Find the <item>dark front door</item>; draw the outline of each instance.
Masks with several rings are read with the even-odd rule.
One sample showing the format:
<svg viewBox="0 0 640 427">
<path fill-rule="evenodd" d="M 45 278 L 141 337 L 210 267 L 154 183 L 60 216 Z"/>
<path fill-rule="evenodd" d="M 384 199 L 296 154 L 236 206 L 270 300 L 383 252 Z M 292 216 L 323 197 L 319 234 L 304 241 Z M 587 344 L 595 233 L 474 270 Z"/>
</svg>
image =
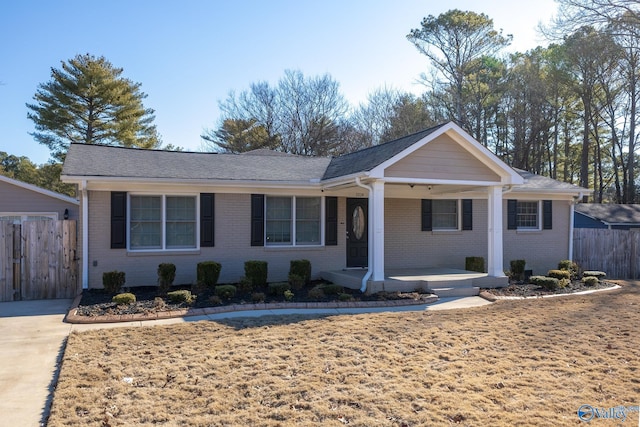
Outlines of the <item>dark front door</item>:
<svg viewBox="0 0 640 427">
<path fill-rule="evenodd" d="M 347 267 L 367 267 L 368 261 L 368 199 L 347 199 Z"/>
</svg>

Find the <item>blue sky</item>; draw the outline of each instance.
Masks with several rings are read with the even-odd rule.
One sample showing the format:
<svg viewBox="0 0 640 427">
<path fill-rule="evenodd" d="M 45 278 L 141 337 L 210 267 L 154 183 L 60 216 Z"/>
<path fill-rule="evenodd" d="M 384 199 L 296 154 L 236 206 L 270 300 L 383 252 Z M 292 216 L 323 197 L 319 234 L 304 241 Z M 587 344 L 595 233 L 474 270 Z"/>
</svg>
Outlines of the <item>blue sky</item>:
<svg viewBox="0 0 640 427">
<path fill-rule="evenodd" d="M 50 80 L 50 69 L 82 52 L 105 57 L 115 66 L 124 68 L 123 76 L 141 84 L 146 95 L 144 106 L 155 109 L 156 123 L 164 144 L 173 144 L 192 151 L 200 150 L 203 129 L 216 127 L 219 112 L 217 105 L 232 90 L 240 91 L 257 81 L 277 82 L 286 69 L 299 69 L 307 76 L 329 73 L 341 86 L 342 93 L 353 106 L 365 101 L 368 93 L 385 86 L 420 93 L 424 90 L 416 81 L 429 62 L 405 39 L 408 32 L 419 25 L 423 17 L 442 13 L 454 8 L 484 13 L 494 20 L 494 26 L 515 37 L 510 51 L 524 51 L 547 43 L 538 36 L 535 29 L 538 22 L 546 23 L 556 11 L 554 0 L 497 1 L 451 0 L 444 2 L 429 0 L 327 0 L 320 2 L 293 0 L 176 1 L 114 0 L 97 2 L 70 0 L 44 1 L 22 0 L 3 2 L 0 8 L 0 150 L 19 156 L 26 156 L 39 165 L 49 160 L 49 149 L 32 140 L 33 123 L 27 119 L 27 107 L 39 84 Z"/>
</svg>

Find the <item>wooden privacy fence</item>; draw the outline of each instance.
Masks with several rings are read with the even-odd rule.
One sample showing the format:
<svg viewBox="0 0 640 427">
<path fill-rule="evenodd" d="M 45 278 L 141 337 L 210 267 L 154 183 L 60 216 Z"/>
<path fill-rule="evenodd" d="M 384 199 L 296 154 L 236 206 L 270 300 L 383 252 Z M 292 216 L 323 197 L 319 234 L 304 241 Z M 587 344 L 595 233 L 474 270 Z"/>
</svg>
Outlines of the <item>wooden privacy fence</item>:
<svg viewBox="0 0 640 427">
<path fill-rule="evenodd" d="M 622 279 L 640 279 L 640 231 L 600 229 L 574 229 L 574 259 L 584 270 L 596 270 L 606 272 L 608 277 Z"/>
<path fill-rule="evenodd" d="M 72 298 L 79 294 L 78 261 L 76 256 L 77 242 L 76 221 L 71 220 L 26 221 L 21 225 L 0 220 L 0 301 L 29 300 L 63 298 Z"/>
</svg>

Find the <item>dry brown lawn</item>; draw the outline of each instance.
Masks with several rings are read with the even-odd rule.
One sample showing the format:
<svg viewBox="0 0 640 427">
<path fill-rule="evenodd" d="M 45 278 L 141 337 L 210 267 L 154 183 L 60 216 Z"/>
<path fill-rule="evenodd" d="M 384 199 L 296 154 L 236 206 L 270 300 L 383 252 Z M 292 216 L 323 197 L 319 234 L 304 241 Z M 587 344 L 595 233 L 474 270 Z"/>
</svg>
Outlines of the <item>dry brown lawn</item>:
<svg viewBox="0 0 640 427">
<path fill-rule="evenodd" d="M 111 329 L 72 334 L 69 338 L 48 426 L 286 426 L 290 425 L 409 426 L 453 425 L 484 426 L 536 426 L 583 425 L 575 413 L 582 403 L 602 407 L 637 405 L 640 398 L 640 348 L 637 332 L 640 326 L 640 281 L 619 290 L 590 295 L 520 301 L 501 301 L 489 306 L 463 310 L 355 315 L 310 318 L 297 316 L 210 321 L 167 326 Z M 636 413 L 624 423 L 594 418 L 590 426 L 637 425 Z"/>
</svg>

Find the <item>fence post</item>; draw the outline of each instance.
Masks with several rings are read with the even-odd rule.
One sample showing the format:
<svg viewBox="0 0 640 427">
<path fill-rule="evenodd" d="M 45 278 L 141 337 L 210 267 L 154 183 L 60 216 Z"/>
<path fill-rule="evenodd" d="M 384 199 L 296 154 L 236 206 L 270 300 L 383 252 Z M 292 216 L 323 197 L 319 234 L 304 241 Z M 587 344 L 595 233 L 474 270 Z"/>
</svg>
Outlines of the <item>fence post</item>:
<svg viewBox="0 0 640 427">
<path fill-rule="evenodd" d="M 13 297 L 13 301 L 22 299 L 21 285 L 22 255 L 22 249 L 21 226 L 20 224 L 14 224 L 13 227 L 13 290 L 14 294 Z"/>
</svg>

